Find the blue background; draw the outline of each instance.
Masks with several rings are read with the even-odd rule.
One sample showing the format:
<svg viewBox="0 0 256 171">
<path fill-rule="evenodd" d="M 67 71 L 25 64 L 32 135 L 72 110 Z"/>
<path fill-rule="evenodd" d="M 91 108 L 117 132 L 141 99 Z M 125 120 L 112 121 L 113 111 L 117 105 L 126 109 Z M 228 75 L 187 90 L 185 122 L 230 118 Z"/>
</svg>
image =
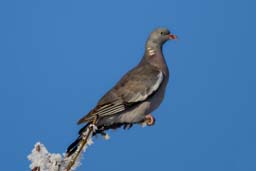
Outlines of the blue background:
<svg viewBox="0 0 256 171">
<path fill-rule="evenodd" d="M 0 112 L 1 116 L 0 133 L 1 137 L 0 152 L 1 170 L 29 170 L 27 156 L 37 141 L 44 143 L 50 152 L 62 153 L 75 138 L 80 127 L 76 125 L 76 121 L 91 109 L 102 95 L 127 71 L 135 65 L 143 54 L 145 41 L 149 33 L 156 27 L 165 26 L 179 36 L 179 40 L 168 42 L 163 49 L 171 72 L 171 76 L 165 100 L 159 109 L 154 112 L 157 120 L 155 127 L 142 128 L 138 126 L 128 131 L 118 130 L 109 132 L 111 137 L 110 141 L 105 141 L 100 137 L 94 140 L 95 144 L 89 148 L 84 157 L 82 166 L 77 170 L 117 170 L 128 171 L 132 170 L 217 171 L 256 171 L 256 116 L 256 89 L 255 66 L 256 60 L 255 43 L 256 37 L 255 2 L 248 0 L 160 0 L 156 1 L 148 0 L 123 2 L 111 0 L 107 1 L 27 0 L 0 1 Z"/>
</svg>

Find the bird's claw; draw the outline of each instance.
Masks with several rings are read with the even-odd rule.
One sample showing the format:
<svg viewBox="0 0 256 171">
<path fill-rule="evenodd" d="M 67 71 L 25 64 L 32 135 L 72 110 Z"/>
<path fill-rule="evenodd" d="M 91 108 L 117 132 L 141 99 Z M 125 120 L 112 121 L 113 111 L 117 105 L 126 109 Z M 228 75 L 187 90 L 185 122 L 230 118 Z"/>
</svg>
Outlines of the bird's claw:
<svg viewBox="0 0 256 171">
<path fill-rule="evenodd" d="M 142 125 L 153 126 L 155 123 L 155 119 L 152 114 L 147 114 L 145 117 L 145 119 L 143 123 L 142 124 Z"/>
</svg>

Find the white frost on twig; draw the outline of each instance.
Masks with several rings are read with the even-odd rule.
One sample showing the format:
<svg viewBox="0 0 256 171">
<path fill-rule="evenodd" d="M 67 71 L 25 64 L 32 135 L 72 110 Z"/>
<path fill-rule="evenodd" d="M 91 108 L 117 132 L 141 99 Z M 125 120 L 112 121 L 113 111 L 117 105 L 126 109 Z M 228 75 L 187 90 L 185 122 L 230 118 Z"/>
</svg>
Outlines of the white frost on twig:
<svg viewBox="0 0 256 171">
<path fill-rule="evenodd" d="M 65 153 L 63 154 L 56 153 L 52 153 L 48 152 L 48 151 L 44 145 L 39 142 L 35 144 L 34 148 L 31 153 L 31 154 L 28 155 L 28 159 L 31 161 L 30 168 L 33 171 L 65 171 L 66 169 L 66 167 L 70 161 L 72 157 L 72 155 L 69 157 L 65 157 Z M 72 170 L 74 171 L 77 167 L 81 165 L 81 164 L 82 152 L 71 169 Z M 93 144 L 93 142 L 91 136 L 90 136 L 87 143 L 83 149 L 84 153 L 85 152 L 88 146 Z"/>
</svg>

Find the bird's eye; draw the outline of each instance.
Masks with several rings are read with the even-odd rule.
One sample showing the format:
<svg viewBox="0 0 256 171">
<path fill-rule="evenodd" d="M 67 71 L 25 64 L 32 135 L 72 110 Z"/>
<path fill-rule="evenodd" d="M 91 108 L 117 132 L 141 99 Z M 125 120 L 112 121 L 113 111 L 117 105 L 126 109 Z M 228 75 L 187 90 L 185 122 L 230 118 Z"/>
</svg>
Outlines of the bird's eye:
<svg viewBox="0 0 256 171">
<path fill-rule="evenodd" d="M 163 33 L 165 32 L 160 32 L 161 35 L 165 34 Z"/>
</svg>

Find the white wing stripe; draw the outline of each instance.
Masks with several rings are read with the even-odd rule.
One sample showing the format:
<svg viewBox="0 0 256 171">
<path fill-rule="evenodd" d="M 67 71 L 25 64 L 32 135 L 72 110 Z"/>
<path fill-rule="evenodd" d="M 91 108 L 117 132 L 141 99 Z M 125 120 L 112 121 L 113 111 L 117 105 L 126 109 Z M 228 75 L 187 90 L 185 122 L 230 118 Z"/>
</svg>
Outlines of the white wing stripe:
<svg viewBox="0 0 256 171">
<path fill-rule="evenodd" d="M 159 72 L 158 77 L 157 75 L 158 79 L 154 85 L 153 86 L 150 94 L 158 89 L 161 84 L 163 80 L 163 73 L 161 72 Z"/>
<path fill-rule="evenodd" d="M 131 102 L 143 101 L 147 99 L 149 95 L 150 95 L 159 88 L 163 80 L 164 76 L 162 72 L 160 71 L 158 75 L 157 74 L 157 79 L 154 85 L 152 85 L 152 86 L 148 92 L 146 93 L 148 94 L 143 94 L 140 92 L 138 92 L 138 93 L 134 95 L 135 96 L 128 101 Z"/>
</svg>

